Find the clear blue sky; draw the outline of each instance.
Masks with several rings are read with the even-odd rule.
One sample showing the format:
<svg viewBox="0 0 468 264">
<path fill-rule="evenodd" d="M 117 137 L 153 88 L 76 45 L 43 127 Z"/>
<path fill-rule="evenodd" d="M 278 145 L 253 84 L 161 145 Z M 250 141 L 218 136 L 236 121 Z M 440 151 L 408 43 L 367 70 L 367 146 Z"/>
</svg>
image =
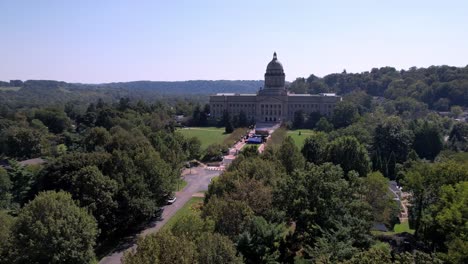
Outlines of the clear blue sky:
<svg viewBox="0 0 468 264">
<path fill-rule="evenodd" d="M 66 1 L 62 0 L 0 0 L 0 80 L 21 79 L 50 79 L 89 83 L 142 80 L 247 79 L 263 79 L 265 68 L 272 56 L 273 51 L 277 51 L 279 60 L 283 63 L 288 81 L 313 74 L 321 76 L 345 69 L 349 72 L 369 71 L 372 67 L 393 66 L 399 69 L 413 66 L 424 67 L 443 64 L 457 66 L 468 65 L 468 1 L 429 1 L 379 1 L 285 1 L 250 1 L 158 0 L 139 1 L 93 0 Z"/>
</svg>

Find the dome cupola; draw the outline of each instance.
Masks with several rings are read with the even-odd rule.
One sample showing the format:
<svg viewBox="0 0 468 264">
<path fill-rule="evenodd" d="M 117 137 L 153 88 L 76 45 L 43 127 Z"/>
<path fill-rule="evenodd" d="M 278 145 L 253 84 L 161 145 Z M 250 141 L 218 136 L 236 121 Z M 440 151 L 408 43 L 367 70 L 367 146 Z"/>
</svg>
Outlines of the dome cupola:
<svg viewBox="0 0 468 264">
<path fill-rule="evenodd" d="M 268 63 L 265 75 L 265 88 L 272 87 L 284 87 L 285 85 L 285 76 L 282 64 L 278 61 L 276 52 L 274 52 L 272 61 Z"/>
<path fill-rule="evenodd" d="M 276 52 L 274 52 L 272 61 L 267 65 L 267 72 L 270 71 L 279 71 L 283 72 L 283 67 L 281 63 L 281 62 L 278 61 Z"/>
</svg>

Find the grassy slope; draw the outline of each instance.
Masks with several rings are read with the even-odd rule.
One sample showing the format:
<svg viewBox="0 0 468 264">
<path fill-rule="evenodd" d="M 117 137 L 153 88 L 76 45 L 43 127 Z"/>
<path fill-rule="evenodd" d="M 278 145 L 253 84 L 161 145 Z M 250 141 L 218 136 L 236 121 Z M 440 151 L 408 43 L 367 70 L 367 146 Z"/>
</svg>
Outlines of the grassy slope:
<svg viewBox="0 0 468 264">
<path fill-rule="evenodd" d="M 224 133 L 224 128 L 208 127 L 189 127 L 191 128 L 181 129 L 177 130 L 186 137 L 188 138 L 193 137 L 197 137 L 201 142 L 201 149 L 204 150 L 210 145 L 216 143 L 217 143 L 221 144 L 228 135 Z"/>
<path fill-rule="evenodd" d="M 197 214 L 201 213 L 199 208 L 203 203 L 204 198 L 198 197 L 193 197 L 173 216 L 170 219 L 162 228 L 161 230 L 167 230 L 171 228 L 177 221 L 177 220 L 186 215 L 193 214 L 193 213 Z"/>
<path fill-rule="evenodd" d="M 0 91 L 17 91 L 21 89 L 21 87 L 0 87 Z"/>
<path fill-rule="evenodd" d="M 314 133 L 314 131 L 313 130 L 305 129 L 301 129 L 297 130 L 291 130 L 287 132 L 287 135 L 292 137 L 296 145 L 299 149 L 302 149 L 304 142 L 306 138 Z M 301 135 L 299 135 L 299 132 L 301 132 Z"/>
<path fill-rule="evenodd" d="M 415 230 L 411 229 L 410 229 L 408 221 L 407 221 L 400 224 L 395 224 L 394 228 L 394 232 L 396 233 L 400 233 L 407 232 L 413 234 Z"/>
</svg>

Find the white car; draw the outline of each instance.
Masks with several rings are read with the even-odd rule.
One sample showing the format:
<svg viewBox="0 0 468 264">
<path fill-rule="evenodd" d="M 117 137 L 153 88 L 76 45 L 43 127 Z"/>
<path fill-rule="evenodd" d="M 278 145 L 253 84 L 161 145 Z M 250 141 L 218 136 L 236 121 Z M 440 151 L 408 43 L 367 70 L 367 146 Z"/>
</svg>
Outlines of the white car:
<svg viewBox="0 0 468 264">
<path fill-rule="evenodd" d="M 176 197 L 174 196 L 172 197 L 171 197 L 167 200 L 167 204 L 172 204 L 176 201 Z"/>
</svg>

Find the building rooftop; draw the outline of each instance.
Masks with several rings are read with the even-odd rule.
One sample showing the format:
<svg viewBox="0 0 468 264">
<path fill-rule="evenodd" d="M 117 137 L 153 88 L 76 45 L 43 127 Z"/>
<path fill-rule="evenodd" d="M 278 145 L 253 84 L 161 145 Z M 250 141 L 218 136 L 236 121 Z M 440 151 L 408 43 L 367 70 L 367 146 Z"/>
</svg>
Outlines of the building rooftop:
<svg viewBox="0 0 468 264">
<path fill-rule="evenodd" d="M 18 162 L 18 163 L 23 166 L 32 165 L 40 165 L 46 162 L 44 159 L 40 158 L 36 158 L 32 159 L 25 160 Z"/>
<path fill-rule="evenodd" d="M 244 94 L 228 93 L 217 93 L 216 96 L 256 96 L 256 94 Z"/>
</svg>

